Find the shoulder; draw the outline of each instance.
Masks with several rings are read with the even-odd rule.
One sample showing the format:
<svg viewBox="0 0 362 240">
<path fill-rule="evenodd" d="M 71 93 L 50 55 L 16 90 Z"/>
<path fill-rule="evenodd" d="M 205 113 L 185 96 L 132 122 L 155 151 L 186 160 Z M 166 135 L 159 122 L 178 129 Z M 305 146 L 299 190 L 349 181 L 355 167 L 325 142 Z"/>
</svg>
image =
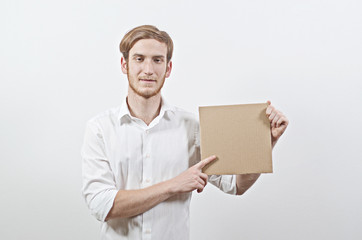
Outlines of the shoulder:
<svg viewBox="0 0 362 240">
<path fill-rule="evenodd" d="M 119 116 L 120 107 L 114 107 L 112 108 L 111 108 L 99 113 L 91 118 L 87 121 L 87 126 L 91 126 L 95 127 L 102 128 L 109 126 L 115 125 Z"/>
<path fill-rule="evenodd" d="M 181 108 L 175 107 L 174 107 L 170 114 L 172 117 L 170 115 L 171 121 L 172 121 L 179 126 L 182 126 L 188 133 L 190 137 L 190 138 L 194 139 L 196 145 L 199 145 L 199 132 L 200 130 L 198 116 L 195 114 L 187 111 Z"/>
<path fill-rule="evenodd" d="M 173 107 L 171 113 L 176 118 L 184 122 L 194 125 L 198 125 L 199 123 L 199 122 L 198 118 L 196 114 L 190 112 L 178 107 Z"/>
</svg>

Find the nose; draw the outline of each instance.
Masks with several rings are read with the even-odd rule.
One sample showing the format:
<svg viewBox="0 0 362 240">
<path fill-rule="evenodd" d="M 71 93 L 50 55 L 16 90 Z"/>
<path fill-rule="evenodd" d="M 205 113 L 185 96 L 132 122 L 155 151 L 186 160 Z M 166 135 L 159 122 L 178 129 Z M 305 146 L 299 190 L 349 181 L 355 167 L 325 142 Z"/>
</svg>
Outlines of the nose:
<svg viewBox="0 0 362 240">
<path fill-rule="evenodd" d="M 152 75 L 154 73 L 153 64 L 152 66 L 152 61 L 145 61 L 144 69 L 144 73 L 147 75 Z"/>
</svg>

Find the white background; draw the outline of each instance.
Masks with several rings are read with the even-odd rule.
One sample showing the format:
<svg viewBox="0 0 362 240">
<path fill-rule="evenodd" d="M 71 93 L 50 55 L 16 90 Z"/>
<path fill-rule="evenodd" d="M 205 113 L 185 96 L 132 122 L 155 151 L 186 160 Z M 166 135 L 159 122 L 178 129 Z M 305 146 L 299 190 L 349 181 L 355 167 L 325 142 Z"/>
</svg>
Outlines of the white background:
<svg viewBox="0 0 362 240">
<path fill-rule="evenodd" d="M 0 135 L 0 239 L 99 239 L 99 223 L 90 215 L 81 196 L 81 163 L 80 152 L 86 120 L 106 109 L 119 105 L 127 90 L 127 80 L 120 70 L 118 45 L 123 35 L 133 27 L 143 24 L 152 24 L 169 33 L 174 41 L 173 73 L 164 86 L 163 94 L 169 102 L 197 114 L 197 106 L 264 102 L 268 99 L 290 119 L 290 126 L 274 150 L 274 173 L 265 175 L 243 196 L 230 196 L 209 185 L 202 194 L 194 194 L 191 206 L 191 239 L 302 239 L 362 239 L 362 47 L 362 5 L 360 0 L 246 1 L 115 1 L 30 1 L 2 0 L 0 4 L 0 80 L 0 112 L 1 116 Z"/>
</svg>

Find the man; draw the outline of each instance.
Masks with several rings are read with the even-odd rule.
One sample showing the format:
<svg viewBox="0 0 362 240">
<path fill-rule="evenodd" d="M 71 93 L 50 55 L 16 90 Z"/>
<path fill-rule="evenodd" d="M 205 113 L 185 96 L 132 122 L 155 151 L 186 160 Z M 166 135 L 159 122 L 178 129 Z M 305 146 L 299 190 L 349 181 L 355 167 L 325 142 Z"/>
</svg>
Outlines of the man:
<svg viewBox="0 0 362 240">
<path fill-rule="evenodd" d="M 208 176 L 202 172 L 202 168 L 214 160 L 215 155 L 200 161 L 199 126 L 194 116 L 178 108 L 168 105 L 161 96 L 161 90 L 166 78 L 171 75 L 173 43 L 169 35 L 153 26 L 145 25 L 133 29 L 125 35 L 120 44 L 122 54 L 121 63 L 122 72 L 127 75 L 129 83 L 128 94 L 121 106 L 102 113 L 88 121 L 82 150 L 83 166 L 83 194 L 90 210 L 97 219 L 103 222 L 101 232 L 102 239 L 177 239 L 184 240 L 189 238 L 189 206 L 192 191 L 202 192 L 208 181 L 227 193 L 241 195 L 257 180 L 260 174 Z M 269 103 L 266 114 L 270 117 L 273 147 L 288 125 L 288 119 Z"/>
</svg>

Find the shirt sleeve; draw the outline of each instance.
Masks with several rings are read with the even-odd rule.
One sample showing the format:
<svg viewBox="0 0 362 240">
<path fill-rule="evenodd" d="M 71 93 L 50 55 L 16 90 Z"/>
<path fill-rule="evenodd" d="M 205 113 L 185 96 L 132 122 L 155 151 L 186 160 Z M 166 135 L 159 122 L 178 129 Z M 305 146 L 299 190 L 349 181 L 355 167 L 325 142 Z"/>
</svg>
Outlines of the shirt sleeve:
<svg viewBox="0 0 362 240">
<path fill-rule="evenodd" d="M 114 175 L 112 171 L 107 157 L 102 133 L 99 127 L 94 122 L 87 122 L 84 140 L 81 152 L 82 160 L 82 194 L 88 207 L 93 215 L 100 221 L 105 221 L 105 219 L 113 205 L 114 200 L 117 193 Z"/>
<path fill-rule="evenodd" d="M 237 191 L 236 182 L 236 175 L 211 175 L 209 176 L 208 177 L 208 182 L 209 182 L 218 188 L 222 191 L 229 194 L 236 195 Z M 201 159 L 200 142 L 200 135 L 199 124 L 197 124 L 195 138 L 195 144 L 198 154 L 198 161 L 202 160 Z"/>
<path fill-rule="evenodd" d="M 236 195 L 237 191 L 236 186 L 236 175 L 211 175 L 208 177 L 208 181 L 212 184 L 217 187 L 224 192 L 229 194 Z"/>
</svg>

